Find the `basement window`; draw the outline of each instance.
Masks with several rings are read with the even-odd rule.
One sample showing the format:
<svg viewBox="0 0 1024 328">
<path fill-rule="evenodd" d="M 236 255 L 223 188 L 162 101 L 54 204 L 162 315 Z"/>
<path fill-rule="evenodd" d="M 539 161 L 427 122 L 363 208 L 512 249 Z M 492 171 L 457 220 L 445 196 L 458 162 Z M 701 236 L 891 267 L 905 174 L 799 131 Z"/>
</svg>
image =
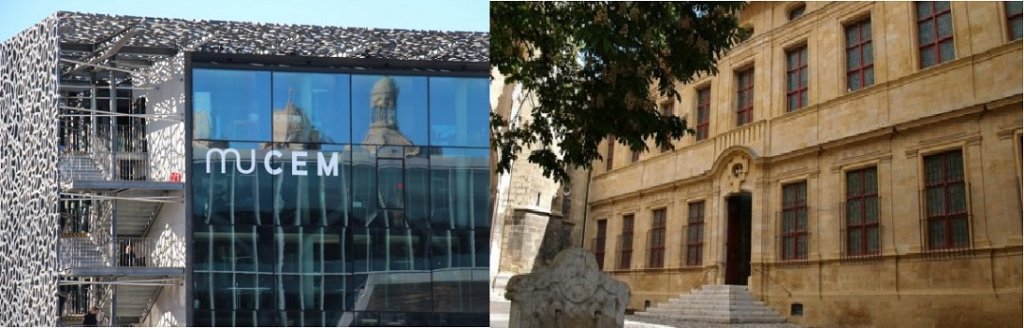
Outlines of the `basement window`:
<svg viewBox="0 0 1024 328">
<path fill-rule="evenodd" d="M 803 304 L 801 303 L 793 303 L 792 305 L 791 303 L 791 308 L 790 315 L 793 316 L 802 316 L 803 314 Z"/>
</svg>

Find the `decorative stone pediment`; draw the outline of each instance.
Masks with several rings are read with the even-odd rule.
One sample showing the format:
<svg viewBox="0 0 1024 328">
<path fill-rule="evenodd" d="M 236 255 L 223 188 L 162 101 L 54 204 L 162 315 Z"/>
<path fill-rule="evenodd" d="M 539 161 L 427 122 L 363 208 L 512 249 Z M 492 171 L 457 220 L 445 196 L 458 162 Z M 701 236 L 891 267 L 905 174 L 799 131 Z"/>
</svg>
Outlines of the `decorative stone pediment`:
<svg viewBox="0 0 1024 328">
<path fill-rule="evenodd" d="M 733 193 L 737 193 L 741 191 L 742 184 L 747 178 L 749 172 L 750 164 L 751 164 L 749 158 L 742 156 L 737 156 L 732 158 L 726 166 L 726 170 L 723 174 L 728 187 L 728 192 Z"/>
<path fill-rule="evenodd" d="M 510 328 L 544 327 L 622 327 L 624 323 L 624 314 L 630 294 L 628 286 L 624 283 L 614 279 L 600 270 L 594 257 L 589 251 L 581 248 L 570 248 L 558 254 L 550 266 L 542 267 L 529 274 L 513 276 L 507 286 L 506 298 L 511 300 Z"/>
</svg>

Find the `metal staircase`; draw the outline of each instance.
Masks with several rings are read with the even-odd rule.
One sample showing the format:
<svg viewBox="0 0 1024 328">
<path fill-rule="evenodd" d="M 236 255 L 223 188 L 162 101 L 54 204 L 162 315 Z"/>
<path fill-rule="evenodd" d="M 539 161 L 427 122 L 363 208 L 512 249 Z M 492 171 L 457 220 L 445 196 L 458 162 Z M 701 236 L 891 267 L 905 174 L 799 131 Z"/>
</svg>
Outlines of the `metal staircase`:
<svg viewBox="0 0 1024 328">
<path fill-rule="evenodd" d="M 150 171 L 146 125 L 150 120 L 169 119 L 166 115 L 149 114 L 133 99 L 135 71 L 111 66 L 117 61 L 116 49 L 112 49 L 109 56 L 89 59 L 96 54 L 85 54 L 82 58 L 63 53 L 60 88 L 59 151 L 58 174 L 60 183 L 61 231 L 58 242 L 58 267 L 61 271 L 60 290 L 65 291 L 65 305 L 73 298 L 74 306 L 64 306 L 58 322 L 65 325 L 80 325 L 83 316 L 90 307 L 100 308 L 100 326 L 136 326 L 148 313 L 162 287 L 183 284 L 185 261 L 170 261 L 162 258 L 166 253 L 159 249 L 156 237 L 148 237 L 164 203 L 182 203 L 183 185 L 179 182 L 153 181 Z"/>
</svg>

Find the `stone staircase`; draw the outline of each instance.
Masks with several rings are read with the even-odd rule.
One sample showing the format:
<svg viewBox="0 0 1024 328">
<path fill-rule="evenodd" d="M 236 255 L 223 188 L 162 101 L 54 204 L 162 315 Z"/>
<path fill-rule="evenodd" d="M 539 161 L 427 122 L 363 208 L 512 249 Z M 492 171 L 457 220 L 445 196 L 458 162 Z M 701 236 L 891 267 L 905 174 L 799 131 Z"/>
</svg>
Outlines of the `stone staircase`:
<svg viewBox="0 0 1024 328">
<path fill-rule="evenodd" d="M 771 308 L 754 299 L 745 286 L 721 285 L 705 285 L 688 293 L 659 304 L 642 312 L 637 312 L 631 319 L 639 321 L 679 327 L 713 327 L 718 325 L 743 324 L 744 327 L 798 327 L 794 325 L 786 324 L 786 320 Z"/>
</svg>

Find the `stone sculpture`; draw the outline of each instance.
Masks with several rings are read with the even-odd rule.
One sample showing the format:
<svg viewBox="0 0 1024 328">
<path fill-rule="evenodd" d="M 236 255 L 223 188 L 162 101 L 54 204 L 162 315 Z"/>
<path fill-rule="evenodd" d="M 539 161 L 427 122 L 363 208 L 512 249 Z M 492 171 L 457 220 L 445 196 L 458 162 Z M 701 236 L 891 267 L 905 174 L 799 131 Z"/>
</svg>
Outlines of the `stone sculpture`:
<svg viewBox="0 0 1024 328">
<path fill-rule="evenodd" d="M 630 295 L 629 287 L 624 283 L 614 279 L 599 269 L 595 257 L 588 251 L 581 248 L 570 248 L 558 254 L 550 266 L 538 268 L 532 273 L 512 277 L 507 286 L 506 298 L 512 301 L 509 328 L 556 327 L 622 327 L 624 323 L 624 314 Z"/>
</svg>

